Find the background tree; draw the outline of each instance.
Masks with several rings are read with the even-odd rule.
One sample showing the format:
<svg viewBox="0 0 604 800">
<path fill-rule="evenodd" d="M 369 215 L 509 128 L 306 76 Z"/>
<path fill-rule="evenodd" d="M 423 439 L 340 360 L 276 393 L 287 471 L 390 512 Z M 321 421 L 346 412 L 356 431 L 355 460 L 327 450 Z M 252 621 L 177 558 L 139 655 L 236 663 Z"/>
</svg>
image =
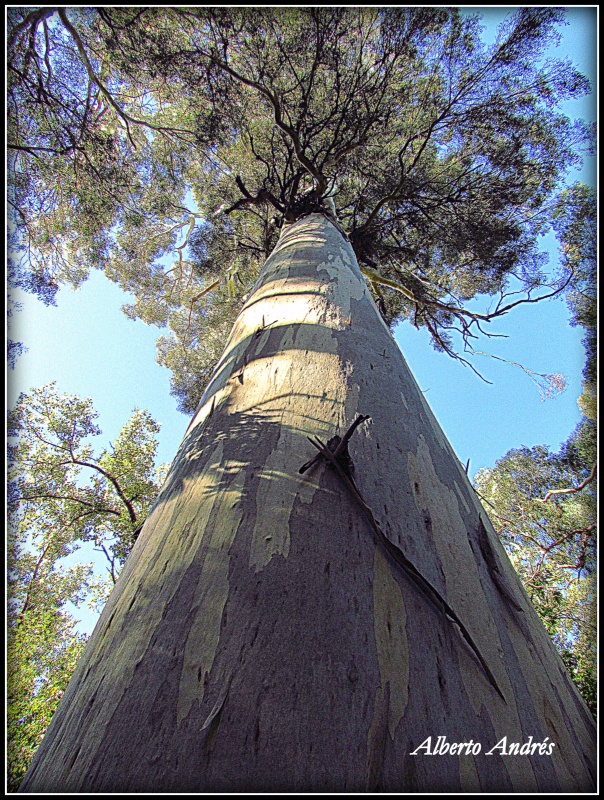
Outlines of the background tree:
<svg viewBox="0 0 604 800">
<path fill-rule="evenodd" d="M 593 460 L 587 459 L 582 435 L 586 432 L 579 428 L 558 453 L 550 453 L 545 446 L 512 450 L 496 463 L 494 468 L 480 471 L 475 478 L 480 497 L 485 501 L 494 525 L 531 599 L 594 715 L 596 711 L 597 666 L 596 659 L 596 535 L 596 499 Z M 583 490 L 577 490 L 582 478 Z"/>
<path fill-rule="evenodd" d="M 596 347 L 597 342 L 596 273 L 597 219 L 595 191 L 579 183 L 562 194 L 554 216 L 554 225 L 560 237 L 562 257 L 570 266 L 573 276 L 567 295 L 572 325 L 580 325 L 585 331 L 583 342 L 586 353 L 583 388 L 579 403 L 584 417 L 557 454 L 544 447 L 522 448 L 510 451 L 490 469 L 480 470 L 476 477 L 476 485 L 500 537 L 533 602 L 592 712 L 596 714 L 597 682 L 596 640 L 597 494 L 596 464 L 597 456 L 596 400 L 597 376 Z"/>
<path fill-rule="evenodd" d="M 8 544 L 8 588 L 9 596 L 7 650 L 7 753 L 9 791 L 16 791 L 56 709 L 81 654 L 86 638 L 75 631 L 75 620 L 66 610 L 67 603 L 78 604 L 90 590 L 91 565 L 78 564 L 71 568 L 62 567 L 57 563 L 65 555 L 66 545 L 60 542 L 56 547 L 48 540 L 33 545 L 18 538 L 11 529 Z"/>
<path fill-rule="evenodd" d="M 165 470 L 153 468 L 159 427 L 146 412 L 136 410 L 111 446 L 95 457 L 90 439 L 101 434 L 91 401 L 59 393 L 53 384 L 22 394 L 9 416 L 8 481 L 9 534 L 8 539 L 8 739 L 9 789 L 16 790 L 62 696 L 87 637 L 77 633 L 70 606 L 103 599 L 112 587 L 164 478 Z M 88 541 L 108 560 L 109 581 L 95 574 L 92 563 L 82 563 L 81 547 Z"/>
<path fill-rule="evenodd" d="M 562 192 L 554 213 L 553 226 L 560 240 L 563 261 L 573 274 L 567 292 L 567 299 L 571 315 L 571 325 L 581 326 L 585 332 L 583 343 L 586 353 L 586 362 L 583 373 L 583 394 L 578 403 L 584 415 L 595 424 L 596 417 L 597 363 L 597 202 L 595 190 L 583 184 L 577 184 Z"/>
</svg>

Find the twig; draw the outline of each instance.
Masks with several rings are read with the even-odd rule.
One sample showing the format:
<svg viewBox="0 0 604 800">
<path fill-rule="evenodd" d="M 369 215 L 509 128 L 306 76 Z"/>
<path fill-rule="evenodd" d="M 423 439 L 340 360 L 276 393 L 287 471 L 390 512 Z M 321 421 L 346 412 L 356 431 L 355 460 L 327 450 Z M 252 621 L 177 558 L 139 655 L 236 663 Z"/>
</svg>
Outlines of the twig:
<svg viewBox="0 0 604 800">
<path fill-rule="evenodd" d="M 331 451 L 320 439 L 307 437 L 313 446 L 319 451 L 318 455 L 324 457 L 335 469 L 341 479 L 362 508 L 371 527 L 378 544 L 382 546 L 394 562 L 404 570 L 415 586 L 431 604 L 436 610 L 457 625 L 464 639 L 475 655 L 483 669 L 490 683 L 507 705 L 505 697 L 499 687 L 494 676 L 467 629 L 454 611 L 430 582 L 425 579 L 405 554 L 387 538 L 380 528 L 371 509 L 364 500 L 351 476 L 347 475 L 337 459 L 336 453 L 341 453 L 356 426 L 363 418 L 359 417 L 344 436 L 335 451 Z"/>
<path fill-rule="evenodd" d="M 333 457 L 337 459 L 342 453 L 357 426 L 362 422 L 370 418 L 368 415 L 359 415 L 355 421 L 351 425 L 345 433 L 341 440 L 339 440 L 333 452 Z M 301 466 L 299 470 L 299 474 L 303 474 L 312 467 L 321 459 L 321 451 L 310 460 Z M 310 441 L 316 448 L 316 444 L 311 440 Z"/>
</svg>

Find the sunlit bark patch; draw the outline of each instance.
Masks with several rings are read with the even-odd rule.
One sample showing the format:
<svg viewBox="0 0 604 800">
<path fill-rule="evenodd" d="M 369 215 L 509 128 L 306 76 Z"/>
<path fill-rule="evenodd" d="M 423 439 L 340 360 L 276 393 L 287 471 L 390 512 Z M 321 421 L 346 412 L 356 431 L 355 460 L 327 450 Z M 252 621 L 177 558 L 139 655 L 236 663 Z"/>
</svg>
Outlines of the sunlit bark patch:
<svg viewBox="0 0 604 800">
<path fill-rule="evenodd" d="M 406 625 L 406 612 L 399 584 L 392 574 L 392 567 L 377 547 L 375 551 L 373 588 L 374 602 L 374 630 L 380 670 L 381 687 L 383 692 L 389 682 L 389 710 L 387 724 L 390 736 L 394 740 L 397 725 L 403 717 L 408 702 L 409 658 Z"/>
</svg>

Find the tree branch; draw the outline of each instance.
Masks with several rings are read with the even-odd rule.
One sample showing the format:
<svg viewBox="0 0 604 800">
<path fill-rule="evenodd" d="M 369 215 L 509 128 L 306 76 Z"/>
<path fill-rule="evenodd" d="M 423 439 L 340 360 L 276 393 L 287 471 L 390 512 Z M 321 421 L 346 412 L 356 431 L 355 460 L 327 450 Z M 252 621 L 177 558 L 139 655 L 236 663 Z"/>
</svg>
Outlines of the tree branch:
<svg viewBox="0 0 604 800">
<path fill-rule="evenodd" d="M 273 108 L 275 123 L 290 139 L 294 147 L 295 154 L 301 165 L 305 167 L 317 183 L 316 191 L 320 196 L 326 191 L 327 183 L 324 177 L 317 169 L 310 159 L 305 154 L 298 133 L 293 127 L 285 123 L 281 106 L 276 92 L 272 92 L 260 83 L 251 79 L 247 78 L 236 71 L 229 65 L 210 53 L 200 52 L 214 64 L 237 80 L 255 89 L 268 99 Z"/>
<path fill-rule="evenodd" d="M 135 118 L 126 113 L 118 104 L 115 100 L 112 95 L 96 75 L 89 60 L 85 47 L 79 35 L 68 19 L 64 9 L 59 7 L 58 14 L 64 26 L 71 36 L 76 45 L 88 74 L 91 81 L 95 83 L 103 95 L 125 124 L 128 136 L 133 147 L 137 148 L 132 136 L 129 123 L 145 127 L 151 130 L 168 134 L 185 133 L 193 135 L 193 132 L 186 129 L 168 128 L 163 126 L 157 126 L 140 119 Z"/>
<path fill-rule="evenodd" d="M 346 474 L 335 454 L 317 438 L 307 437 L 311 443 L 336 471 L 342 481 L 349 490 L 363 510 L 377 541 L 396 564 L 403 569 L 405 573 L 416 587 L 435 609 L 457 625 L 463 638 L 474 654 L 484 671 L 490 683 L 506 704 L 508 704 L 492 672 L 466 627 L 455 612 L 437 590 L 419 571 L 400 549 L 390 541 L 380 528 L 371 509 L 364 500 L 354 481 L 351 476 Z"/>
<path fill-rule="evenodd" d="M 126 506 L 131 522 L 135 523 L 137 520 L 137 516 L 131 503 L 124 494 L 117 479 L 97 464 L 84 461 L 76 458 L 73 452 L 72 442 L 70 440 L 68 448 L 61 447 L 60 449 L 68 449 L 73 463 L 93 469 L 97 471 L 109 480 L 114 487 L 118 496 Z"/>
<path fill-rule="evenodd" d="M 577 493 L 583 490 L 588 485 L 594 481 L 597 469 L 597 462 L 594 464 L 589 476 L 578 486 L 573 488 L 550 490 L 543 499 L 537 498 L 538 502 L 545 503 L 554 495 L 561 495 Z"/>
<path fill-rule="evenodd" d="M 23 20 L 14 27 L 10 33 L 7 43 L 7 53 L 12 48 L 17 38 L 22 31 L 29 26 L 37 27 L 40 21 L 44 20 L 50 17 L 54 14 L 55 10 L 54 8 L 44 8 L 30 12 Z"/>
</svg>

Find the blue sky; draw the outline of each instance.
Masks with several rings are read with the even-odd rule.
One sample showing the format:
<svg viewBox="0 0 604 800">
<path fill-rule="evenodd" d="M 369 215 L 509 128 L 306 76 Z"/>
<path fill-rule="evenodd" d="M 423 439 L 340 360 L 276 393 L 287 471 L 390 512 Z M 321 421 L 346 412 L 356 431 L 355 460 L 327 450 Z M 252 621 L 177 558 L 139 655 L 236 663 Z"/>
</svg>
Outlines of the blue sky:
<svg viewBox="0 0 604 800">
<path fill-rule="evenodd" d="M 519 368 L 478 355 L 472 362 L 492 384 L 483 383 L 470 369 L 431 348 L 428 333 L 407 323 L 397 327 L 396 339 L 430 405 L 463 464 L 470 458 L 470 477 L 481 467 L 490 467 L 511 448 L 544 444 L 556 449 L 569 435 L 581 417 L 576 401 L 581 392 L 581 373 L 584 363 L 581 330 L 569 326 L 565 300 L 552 300 L 519 308 L 492 324 L 493 331 L 510 338 L 484 341 L 479 348 L 539 373 L 561 373 L 569 379 L 565 392 L 544 402 L 526 373 Z M 161 332 L 138 321 L 127 320 L 119 308 L 132 299 L 99 273 L 93 273 L 80 290 L 60 289 L 56 307 L 47 307 L 32 296 L 19 294 L 23 309 L 15 318 L 9 335 L 23 342 L 28 349 L 8 376 L 8 400 L 10 406 L 19 393 L 55 380 L 59 391 L 93 399 L 103 433 L 98 445 L 105 448 L 125 424 L 135 406 L 148 409 L 161 426 L 158 460 L 165 463 L 173 458 L 190 420 L 176 410 L 176 401 L 169 394 L 169 371 L 155 364 L 155 341 Z M 595 118 L 596 9 L 569 9 L 568 25 L 562 28 L 562 44 L 550 54 L 561 59 L 568 56 L 591 81 L 595 92 L 588 98 L 565 104 L 564 111 L 572 117 Z M 497 25 L 512 8 L 464 9 L 485 14 L 485 40 L 493 41 Z M 595 165 L 592 158 L 581 172 L 569 175 L 569 181 L 581 180 L 595 184 Z M 551 264 L 555 266 L 556 244 L 548 241 Z M 82 629 L 88 629 L 92 617 L 86 616 Z"/>
</svg>

